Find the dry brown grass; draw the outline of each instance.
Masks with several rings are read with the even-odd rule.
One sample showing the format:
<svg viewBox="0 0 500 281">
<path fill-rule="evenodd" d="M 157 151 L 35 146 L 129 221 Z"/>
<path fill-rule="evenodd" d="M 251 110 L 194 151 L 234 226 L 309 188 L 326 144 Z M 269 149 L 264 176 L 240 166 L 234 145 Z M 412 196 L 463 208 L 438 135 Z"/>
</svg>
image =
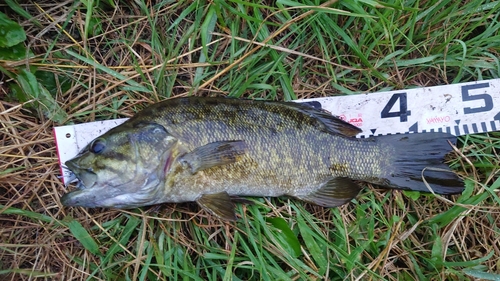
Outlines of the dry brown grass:
<svg viewBox="0 0 500 281">
<path fill-rule="evenodd" d="M 51 132 L 52 122 L 34 117 L 19 105 L 1 101 L 0 106 L 1 131 L 0 168 L 1 173 L 0 180 L 0 203 L 6 208 L 11 206 L 51 216 L 61 219 L 63 215 L 59 202 L 60 180 L 56 177 L 59 173 L 57 165 L 57 157 Z M 1 237 L 0 252 L 2 269 L 20 269 L 44 273 L 56 274 L 66 267 L 64 255 L 59 246 L 64 238 L 60 229 L 54 229 L 53 225 L 34 221 L 18 215 L 1 215 Z M 13 274 L 11 278 L 15 276 L 23 276 Z M 1 94 L 5 97 L 5 91 Z"/>
</svg>

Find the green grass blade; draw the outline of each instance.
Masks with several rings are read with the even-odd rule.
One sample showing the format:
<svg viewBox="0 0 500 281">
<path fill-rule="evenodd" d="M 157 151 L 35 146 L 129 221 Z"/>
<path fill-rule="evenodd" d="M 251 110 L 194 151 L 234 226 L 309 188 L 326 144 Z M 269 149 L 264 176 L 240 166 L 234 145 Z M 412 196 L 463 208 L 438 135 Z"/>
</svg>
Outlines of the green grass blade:
<svg viewBox="0 0 500 281">
<path fill-rule="evenodd" d="M 65 220 L 68 227 L 73 236 L 83 245 L 83 247 L 93 254 L 96 255 L 100 256 L 101 254 L 99 250 L 99 247 L 97 243 L 84 227 L 77 221 L 70 217 L 66 217 Z"/>
<path fill-rule="evenodd" d="M 70 50 L 66 50 L 67 53 L 72 56 L 108 74 L 120 80 L 124 80 L 125 82 L 126 83 L 133 87 L 134 87 L 142 92 L 149 93 L 153 92 L 152 91 L 143 86 L 129 78 L 115 71 L 100 64 L 95 61 L 82 56 Z"/>
</svg>

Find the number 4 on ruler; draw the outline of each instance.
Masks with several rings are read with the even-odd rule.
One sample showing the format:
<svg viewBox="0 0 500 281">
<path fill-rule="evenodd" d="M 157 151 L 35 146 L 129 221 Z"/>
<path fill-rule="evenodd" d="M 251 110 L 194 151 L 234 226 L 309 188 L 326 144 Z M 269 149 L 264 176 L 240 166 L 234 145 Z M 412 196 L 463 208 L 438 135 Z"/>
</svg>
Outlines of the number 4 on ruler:
<svg viewBox="0 0 500 281">
<path fill-rule="evenodd" d="M 410 112 L 407 108 L 407 94 L 405 93 L 395 93 L 397 94 L 393 94 L 388 102 L 381 112 L 381 118 L 401 117 L 400 118 L 400 122 L 407 122 L 408 118 L 407 117 L 411 115 L 411 110 Z M 396 103 L 399 99 L 399 111 L 392 112 L 390 111 Z"/>
</svg>

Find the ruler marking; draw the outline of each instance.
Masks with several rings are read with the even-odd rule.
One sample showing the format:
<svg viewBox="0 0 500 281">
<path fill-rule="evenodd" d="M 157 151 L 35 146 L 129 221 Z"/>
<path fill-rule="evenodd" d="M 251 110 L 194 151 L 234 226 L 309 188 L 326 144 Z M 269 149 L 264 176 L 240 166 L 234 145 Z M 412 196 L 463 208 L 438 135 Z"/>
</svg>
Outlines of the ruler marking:
<svg viewBox="0 0 500 281">
<path fill-rule="evenodd" d="M 488 125 L 484 122 L 481 122 L 481 127 L 483 132 L 487 132 L 488 131 L 487 126 Z"/>
<path fill-rule="evenodd" d="M 472 126 L 473 133 L 478 133 L 478 128 L 476 123 L 473 123 Z"/>
<path fill-rule="evenodd" d="M 497 130 L 496 125 L 496 124 L 495 120 L 491 121 L 490 123 L 493 131 L 496 131 Z"/>
<path fill-rule="evenodd" d="M 469 129 L 467 125 L 465 124 L 464 123 L 463 128 L 464 134 L 469 134 Z"/>
</svg>

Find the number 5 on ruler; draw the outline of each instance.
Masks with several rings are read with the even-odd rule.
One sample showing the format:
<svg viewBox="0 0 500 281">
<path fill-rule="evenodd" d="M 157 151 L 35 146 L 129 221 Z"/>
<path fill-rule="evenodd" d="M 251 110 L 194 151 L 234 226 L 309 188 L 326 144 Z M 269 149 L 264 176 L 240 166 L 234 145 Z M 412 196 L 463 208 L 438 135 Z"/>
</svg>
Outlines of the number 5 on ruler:
<svg viewBox="0 0 500 281">
<path fill-rule="evenodd" d="M 489 111 L 493 109 L 493 101 L 492 96 L 486 93 L 482 94 L 472 95 L 469 92 L 469 90 L 479 89 L 483 88 L 487 88 L 489 87 L 489 83 L 483 83 L 479 84 L 462 86 L 462 99 L 463 101 L 467 101 L 484 100 L 485 107 L 470 108 L 472 107 L 464 107 L 464 114 L 467 114 L 483 112 Z"/>
</svg>

